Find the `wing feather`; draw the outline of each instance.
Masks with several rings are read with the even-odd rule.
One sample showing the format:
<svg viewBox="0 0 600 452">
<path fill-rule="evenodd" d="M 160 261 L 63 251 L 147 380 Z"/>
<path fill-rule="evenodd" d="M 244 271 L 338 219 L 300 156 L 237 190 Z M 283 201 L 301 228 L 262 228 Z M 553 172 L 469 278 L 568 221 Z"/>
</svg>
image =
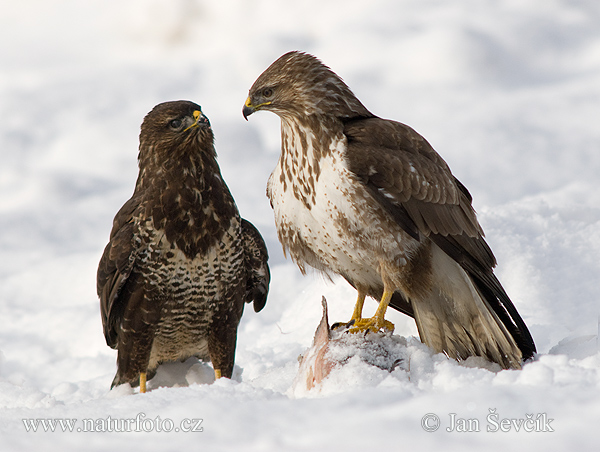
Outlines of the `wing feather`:
<svg viewBox="0 0 600 452">
<path fill-rule="evenodd" d="M 524 359 L 531 357 L 535 351 L 535 346 L 528 330 L 510 299 L 493 273 L 496 262 L 494 255 L 483 237 L 483 231 L 477 220 L 470 193 L 452 174 L 447 164 L 423 137 L 411 128 L 398 122 L 373 117 L 346 121 L 344 131 L 348 142 L 347 161 L 350 171 L 354 173 L 376 200 L 409 235 L 417 240 L 428 237 L 463 268 L 472 279 L 476 287 L 509 330 L 522 350 Z"/>
<path fill-rule="evenodd" d="M 127 201 L 115 216 L 109 242 L 105 248 L 99 264 L 97 275 L 97 292 L 100 299 L 101 314 L 104 334 L 107 344 L 114 349 L 117 345 L 117 327 L 123 316 L 126 301 L 121 296 L 133 270 L 135 259 L 133 214 L 138 205 L 137 199 L 133 197 Z"/>
<path fill-rule="evenodd" d="M 402 205 L 421 233 L 427 235 L 431 233 L 444 235 L 465 233 L 475 238 L 483 234 L 471 204 L 470 196 L 464 187 L 455 179 L 446 163 L 424 138 L 408 126 L 397 122 L 375 118 L 369 118 L 346 122 L 344 131 L 348 140 L 348 161 L 351 171 L 355 173 L 364 184 L 378 191 L 376 198 L 387 197 L 394 206 Z"/>
<path fill-rule="evenodd" d="M 247 272 L 246 297 L 246 303 L 252 302 L 255 312 L 261 311 L 265 305 L 267 297 L 270 280 L 270 272 L 268 264 L 268 254 L 266 245 L 262 237 L 256 228 L 248 221 L 242 218 L 242 239 L 244 250 L 245 264 Z"/>
</svg>

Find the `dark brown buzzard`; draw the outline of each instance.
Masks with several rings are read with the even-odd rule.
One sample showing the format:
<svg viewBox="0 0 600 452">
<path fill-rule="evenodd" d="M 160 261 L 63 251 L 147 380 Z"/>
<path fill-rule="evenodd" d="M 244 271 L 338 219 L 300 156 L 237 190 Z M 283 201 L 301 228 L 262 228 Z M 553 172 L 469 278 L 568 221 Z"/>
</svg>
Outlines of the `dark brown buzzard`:
<svg viewBox="0 0 600 452">
<path fill-rule="evenodd" d="M 108 245 L 105 249 L 98 268 L 97 283 L 105 338 L 109 346 L 118 350 L 118 369 L 112 385 L 127 383 L 140 386 L 140 391 L 145 393 L 147 373 L 150 379 L 159 363 L 183 360 L 193 356 L 212 362 L 216 377 L 231 377 L 234 364 L 237 330 L 245 302 L 253 302 L 257 313 L 265 305 L 270 278 L 266 246 L 261 236 L 251 223 L 241 218 L 217 163 L 212 129 L 200 106 L 188 101 L 160 103 L 146 116 L 141 127 L 139 153 L 139 174 L 133 195 L 116 214 Z"/>
<path fill-rule="evenodd" d="M 496 261 L 486 242 L 472 206 L 470 193 L 453 175 L 445 162 L 422 136 L 406 125 L 377 117 L 368 111 L 338 76 L 313 56 L 296 51 L 282 56 L 260 75 L 251 88 L 243 110 L 245 117 L 258 110 L 272 111 L 281 118 L 282 153 L 268 183 L 267 192 L 273 206 L 279 238 L 284 248 L 302 269 L 307 265 L 327 273 L 341 274 L 359 293 L 352 319 L 354 330 L 394 328 L 384 317 L 388 305 L 415 318 L 421 340 L 435 350 L 457 359 L 465 359 L 470 356 L 483 356 L 507 368 L 520 368 L 522 361 L 533 356 L 535 346 L 529 331 L 493 272 Z M 367 295 L 380 301 L 374 318 L 362 319 L 362 307 Z"/>
</svg>

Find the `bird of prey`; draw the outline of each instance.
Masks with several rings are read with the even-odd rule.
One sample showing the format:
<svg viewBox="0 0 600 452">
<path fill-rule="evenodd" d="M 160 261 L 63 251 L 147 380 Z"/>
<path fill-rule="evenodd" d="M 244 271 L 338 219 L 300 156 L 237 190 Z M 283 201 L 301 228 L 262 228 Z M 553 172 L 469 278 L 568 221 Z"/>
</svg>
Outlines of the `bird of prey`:
<svg viewBox="0 0 600 452">
<path fill-rule="evenodd" d="M 351 319 L 354 331 L 393 329 L 393 325 L 384 318 L 388 305 L 415 318 L 421 340 L 436 351 L 459 360 L 481 355 L 505 368 L 520 368 L 522 361 L 534 356 L 535 344 L 525 324 L 493 272 L 496 260 L 484 238 L 472 205 L 472 198 L 463 184 L 455 178 L 446 163 L 424 138 L 407 125 L 375 116 L 357 98 L 341 78 L 315 57 L 301 52 L 289 52 L 278 59 L 259 76 L 250 89 L 243 110 L 244 118 L 259 110 L 272 111 L 280 117 L 282 148 L 280 158 L 268 182 L 267 193 L 273 206 L 279 241 L 303 272 L 307 265 L 328 274 L 340 274 L 358 291 L 358 298 Z M 367 320 L 361 316 L 366 295 L 380 301 L 375 315 Z"/>
<path fill-rule="evenodd" d="M 112 386 L 129 383 L 133 386 L 140 385 L 140 392 L 146 392 L 146 379 L 151 378 L 160 363 L 183 360 L 193 356 L 212 362 L 216 378 L 231 377 L 234 364 L 237 330 L 245 302 L 253 302 L 255 312 L 260 311 L 265 305 L 270 278 L 267 250 L 262 237 L 251 223 L 241 218 L 217 163 L 212 129 L 200 106 L 188 101 L 176 101 L 158 104 L 146 116 L 141 127 L 139 151 L 139 173 L 133 195 L 116 214 L 108 243 L 101 258 L 97 274 L 97 290 L 100 300 L 103 329 L 107 345 L 118 350 L 117 371 Z"/>
</svg>

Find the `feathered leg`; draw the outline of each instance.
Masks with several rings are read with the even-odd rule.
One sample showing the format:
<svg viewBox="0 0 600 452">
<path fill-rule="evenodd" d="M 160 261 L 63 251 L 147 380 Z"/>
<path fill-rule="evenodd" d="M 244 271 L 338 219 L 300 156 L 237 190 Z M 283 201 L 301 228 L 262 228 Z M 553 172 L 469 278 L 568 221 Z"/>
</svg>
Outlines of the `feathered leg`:
<svg viewBox="0 0 600 452">
<path fill-rule="evenodd" d="M 146 381 L 150 356 L 155 334 L 155 327 L 160 317 L 160 308 L 147 297 L 142 289 L 138 289 L 130 294 L 129 300 L 125 310 L 119 332 L 118 342 L 117 371 L 111 387 L 126 383 L 130 383 L 134 388 L 139 382 L 141 394 L 146 392 Z"/>
<path fill-rule="evenodd" d="M 232 304 L 232 309 L 217 313 L 214 318 L 208 336 L 208 350 L 210 358 L 215 374 L 215 380 L 223 377 L 228 378 L 232 377 L 234 366 L 238 324 L 242 314 L 244 302 L 240 288 L 245 287 L 240 285 L 236 290 L 232 292 L 229 299 Z"/>
</svg>

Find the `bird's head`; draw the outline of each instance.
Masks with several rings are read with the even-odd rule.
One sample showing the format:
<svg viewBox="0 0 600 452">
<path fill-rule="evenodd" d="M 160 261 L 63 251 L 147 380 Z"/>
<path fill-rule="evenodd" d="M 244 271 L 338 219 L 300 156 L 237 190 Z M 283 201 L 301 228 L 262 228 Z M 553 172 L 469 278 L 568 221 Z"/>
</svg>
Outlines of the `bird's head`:
<svg viewBox="0 0 600 452">
<path fill-rule="evenodd" d="M 339 117 L 349 117 L 371 115 L 355 96 L 341 78 L 314 56 L 301 52 L 293 51 L 283 55 L 268 67 L 258 78 L 249 90 L 249 94 L 242 111 L 244 118 L 259 110 L 266 110 L 274 112 L 281 117 L 290 116 L 319 114 L 326 115 L 333 114 Z"/>
<path fill-rule="evenodd" d="M 176 157 L 178 152 L 186 152 L 187 150 L 200 148 L 210 150 L 214 153 L 214 136 L 208 118 L 203 114 L 200 106 L 192 102 L 186 101 L 172 101 L 156 105 L 145 117 L 141 127 L 140 138 L 140 153 L 148 151 L 155 153 L 161 152 L 167 153 L 164 158 Z"/>
</svg>

